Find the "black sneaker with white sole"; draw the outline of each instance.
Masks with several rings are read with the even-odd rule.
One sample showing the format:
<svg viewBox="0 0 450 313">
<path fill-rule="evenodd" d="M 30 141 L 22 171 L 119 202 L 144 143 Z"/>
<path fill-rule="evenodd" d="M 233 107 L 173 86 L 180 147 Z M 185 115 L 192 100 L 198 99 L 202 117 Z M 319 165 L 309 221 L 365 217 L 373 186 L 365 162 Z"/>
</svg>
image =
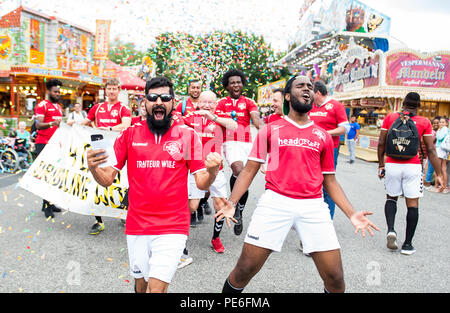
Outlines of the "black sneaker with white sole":
<svg viewBox="0 0 450 313">
<path fill-rule="evenodd" d="M 416 249 L 411 245 L 413 244 L 409 244 L 405 243 L 402 245 L 401 254 L 407 255 L 411 255 L 415 253 L 416 251 Z"/>
</svg>

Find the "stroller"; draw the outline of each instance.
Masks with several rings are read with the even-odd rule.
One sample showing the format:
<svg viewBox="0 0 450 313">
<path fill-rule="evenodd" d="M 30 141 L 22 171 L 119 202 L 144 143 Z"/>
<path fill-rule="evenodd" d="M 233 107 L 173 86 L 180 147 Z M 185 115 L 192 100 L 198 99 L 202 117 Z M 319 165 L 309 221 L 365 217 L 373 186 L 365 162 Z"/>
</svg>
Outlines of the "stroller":
<svg viewBox="0 0 450 313">
<path fill-rule="evenodd" d="M 0 138 L 0 171 L 10 173 L 15 173 L 20 170 L 25 171 L 30 167 L 33 161 L 32 154 L 28 150 L 26 146 L 26 140 L 22 139 L 16 138 L 17 134 L 13 130 L 7 138 Z"/>
</svg>

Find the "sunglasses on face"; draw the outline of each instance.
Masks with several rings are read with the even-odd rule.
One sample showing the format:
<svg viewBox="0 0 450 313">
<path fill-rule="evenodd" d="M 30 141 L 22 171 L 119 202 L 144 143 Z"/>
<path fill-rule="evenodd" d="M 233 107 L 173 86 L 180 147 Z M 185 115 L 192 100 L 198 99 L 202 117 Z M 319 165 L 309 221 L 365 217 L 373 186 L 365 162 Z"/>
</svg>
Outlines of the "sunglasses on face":
<svg viewBox="0 0 450 313">
<path fill-rule="evenodd" d="M 146 99 L 152 102 L 156 102 L 158 98 L 161 98 L 161 101 L 164 102 L 168 102 L 172 100 L 173 98 L 173 96 L 169 94 L 161 94 L 151 93 L 147 95 L 146 94 Z"/>
</svg>

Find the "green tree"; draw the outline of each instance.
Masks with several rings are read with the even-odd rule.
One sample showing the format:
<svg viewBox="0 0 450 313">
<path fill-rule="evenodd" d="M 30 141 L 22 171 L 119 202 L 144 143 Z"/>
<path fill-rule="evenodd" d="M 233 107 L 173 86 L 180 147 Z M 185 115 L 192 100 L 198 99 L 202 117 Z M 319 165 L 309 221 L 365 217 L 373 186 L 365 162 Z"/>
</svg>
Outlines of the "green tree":
<svg viewBox="0 0 450 313">
<path fill-rule="evenodd" d="M 134 43 L 125 43 L 120 40 L 117 37 L 111 45 L 108 56 L 111 61 L 119 65 L 124 66 L 133 66 L 140 65 L 145 54 L 144 52 L 137 50 Z"/>
<path fill-rule="evenodd" d="M 231 68 L 235 68 L 244 72 L 248 82 L 244 89 L 244 94 L 256 100 L 258 87 L 280 79 L 288 73 L 286 69 L 273 67 L 272 64 L 278 60 L 271 46 L 265 42 L 264 37 L 238 31 L 231 33 L 217 31 L 204 35 L 194 36 L 183 32 L 171 33 L 164 33 L 157 36 L 155 45 L 148 51 L 148 55 L 156 62 L 156 75 L 164 75 L 173 80 L 177 94 L 186 94 L 186 87 L 190 79 L 201 79 L 204 83 L 204 87 L 209 88 L 217 93 L 220 98 L 228 95 L 222 85 L 221 80 L 224 73 Z"/>
</svg>

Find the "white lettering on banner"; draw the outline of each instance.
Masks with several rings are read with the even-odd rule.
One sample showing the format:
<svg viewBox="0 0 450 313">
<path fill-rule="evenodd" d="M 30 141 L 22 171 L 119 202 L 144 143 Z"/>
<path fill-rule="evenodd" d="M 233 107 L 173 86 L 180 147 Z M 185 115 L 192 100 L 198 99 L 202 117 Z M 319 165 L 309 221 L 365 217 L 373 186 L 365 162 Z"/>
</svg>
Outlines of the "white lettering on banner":
<svg viewBox="0 0 450 313">
<path fill-rule="evenodd" d="M 93 178 L 87 167 L 87 151 L 90 147 L 90 135 L 101 133 L 105 139 L 113 141 L 120 133 L 109 132 L 78 125 L 71 127 L 66 124 L 62 123 L 49 142 L 19 183 L 19 187 L 23 188 L 63 209 L 80 214 L 89 215 L 105 216 L 125 219 L 126 214 L 121 205 L 128 188 L 128 182 L 126 168 L 119 172 L 111 186 L 107 188 L 98 185 Z"/>
</svg>

